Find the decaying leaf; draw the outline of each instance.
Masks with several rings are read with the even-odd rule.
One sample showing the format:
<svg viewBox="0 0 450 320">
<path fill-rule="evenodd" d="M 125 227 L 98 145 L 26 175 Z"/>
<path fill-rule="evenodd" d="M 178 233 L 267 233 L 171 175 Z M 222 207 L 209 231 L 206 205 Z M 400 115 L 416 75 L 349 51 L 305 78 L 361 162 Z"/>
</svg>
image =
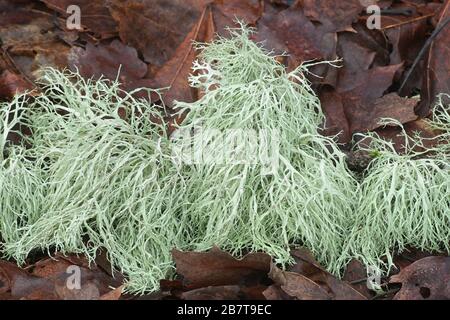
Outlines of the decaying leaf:
<svg viewBox="0 0 450 320">
<path fill-rule="evenodd" d="M 390 54 L 390 63 L 395 64 L 404 63 L 407 68 L 411 67 L 426 40 L 428 29 L 428 18 L 433 15 L 427 14 L 421 14 L 416 10 L 414 6 L 403 2 L 400 6 L 392 6 L 395 8 L 411 8 L 411 12 L 417 11 L 409 16 L 399 15 L 381 15 L 381 30 L 386 36 L 392 46 L 392 50 Z M 407 85 L 401 92 L 402 95 L 409 95 L 413 93 L 415 89 L 419 89 L 421 85 L 423 71 L 418 66 L 408 80 Z"/>
<path fill-rule="evenodd" d="M 70 49 L 64 42 L 60 41 L 59 35 L 56 32 L 52 16 L 44 13 L 35 12 L 31 15 L 26 17 L 26 19 L 15 19 L 0 28 L 0 38 L 2 42 L 2 48 L 12 59 L 17 68 L 30 79 L 36 78 L 39 74 L 41 68 L 46 67 L 63 68 L 67 66 L 67 56 Z M 1 20 L 0 16 L 0 25 L 2 25 Z"/>
<path fill-rule="evenodd" d="M 156 87 L 169 88 L 164 94 L 163 98 L 166 105 L 172 108 L 175 100 L 189 102 L 194 102 L 198 97 L 198 91 L 189 85 L 188 78 L 192 71 L 192 65 L 197 56 L 197 52 L 193 46 L 193 41 L 202 42 L 207 42 L 213 39 L 214 29 L 212 22 L 212 17 L 210 9 L 205 8 L 202 13 L 199 19 L 192 29 L 178 48 L 172 58 L 161 68 L 157 71 L 154 77 L 154 82 Z"/>
<path fill-rule="evenodd" d="M 0 99 L 11 98 L 16 94 L 18 94 L 34 89 L 30 82 L 27 81 L 21 76 L 8 70 L 4 70 L 0 75 Z"/>
<path fill-rule="evenodd" d="M 212 286 L 204 288 L 201 288 L 182 293 L 181 298 L 185 300 L 239 300 L 240 287 L 236 285 L 232 285 L 230 286 Z"/>
<path fill-rule="evenodd" d="M 310 252 L 303 248 L 304 249 L 293 250 L 292 254 L 296 262 L 289 270 L 290 272 L 294 272 L 302 275 L 320 285 L 327 293 L 332 300 L 365 300 L 366 297 L 347 282 L 338 279 L 325 270 L 314 258 Z"/>
<path fill-rule="evenodd" d="M 424 138 L 423 142 L 425 147 L 430 148 L 434 147 L 438 142 L 436 138 L 438 133 L 423 119 L 418 120 L 414 121 L 404 124 L 404 129 L 409 136 L 413 137 L 416 133 L 422 138 Z M 402 133 L 401 128 L 397 127 L 386 127 L 375 130 L 378 134 L 386 140 L 393 142 L 396 149 L 400 154 L 404 152 L 405 139 Z M 416 148 L 417 151 L 421 151 L 418 145 Z"/>
<path fill-rule="evenodd" d="M 329 300 L 332 298 L 330 296 L 321 286 L 310 279 L 300 274 L 292 272 L 286 272 L 281 270 L 272 263 L 271 270 L 269 276 L 275 283 L 278 286 L 287 294 L 299 300 Z M 269 294 L 265 297 L 269 297 L 273 294 Z"/>
<path fill-rule="evenodd" d="M 422 91 L 422 99 L 423 101 L 418 111 L 420 115 L 424 116 L 428 115 L 430 109 L 435 101 L 438 94 L 450 92 L 450 64 L 447 62 L 450 61 L 450 22 L 434 40 L 429 49 L 428 54 L 425 60 L 425 74 L 423 80 Z M 446 0 L 439 15 L 437 27 L 446 22 L 450 19 L 450 0 Z"/>
<path fill-rule="evenodd" d="M 334 59 L 336 48 L 336 34 L 332 32 L 327 32 L 323 29 L 314 25 L 304 14 L 302 10 L 297 6 L 293 6 L 280 12 L 275 11 L 271 11 L 260 19 L 258 23 L 258 33 L 256 37 L 256 41 L 262 41 L 269 50 L 275 50 L 276 54 L 281 54 L 285 52 L 289 54 L 289 65 L 291 69 L 306 61 L 318 59 Z"/>
<path fill-rule="evenodd" d="M 223 36 L 227 35 L 226 28 L 236 26 L 236 19 L 238 19 L 249 25 L 255 25 L 258 20 L 261 16 L 264 8 L 263 1 L 259 0 L 248 0 L 244 1 L 240 0 L 216 0 L 211 3 L 212 16 L 214 23 L 214 27 L 217 33 Z"/>
<path fill-rule="evenodd" d="M 342 280 L 348 283 L 360 293 L 369 299 L 373 297 L 373 295 L 370 291 L 367 285 L 367 269 L 359 260 L 353 259 L 347 266 L 344 274 Z"/>
<path fill-rule="evenodd" d="M 17 299 L 48 300 L 61 299 L 66 300 L 119 299 L 123 288 L 118 282 L 95 267 L 87 268 L 87 261 L 74 256 L 64 257 L 59 255 L 55 258 L 50 258 L 39 261 L 25 270 L 12 263 L 6 262 L 0 260 L 0 294 L 10 293 L 11 298 Z M 80 265 L 74 265 L 73 261 L 78 262 Z M 110 287 L 116 287 L 117 289 L 110 290 Z M 79 279 L 72 278 L 79 275 Z M 79 280 L 79 288 L 77 285 Z"/>
<path fill-rule="evenodd" d="M 358 16 L 364 8 L 363 4 L 367 6 L 372 4 L 376 4 L 378 1 L 363 1 L 358 0 L 338 1 L 320 0 L 304 0 L 303 4 L 305 11 L 305 15 L 315 21 L 322 23 L 328 31 L 338 32 L 341 31 L 354 31 L 351 26 L 353 22 L 357 20 Z"/>
<path fill-rule="evenodd" d="M 261 279 L 266 278 L 270 269 L 271 257 L 263 253 L 252 253 L 247 255 L 240 260 L 234 258 L 228 253 L 222 251 L 215 247 L 208 252 L 203 253 L 193 252 L 182 252 L 174 249 L 172 253 L 177 269 L 178 274 L 182 275 L 184 280 L 185 286 L 192 289 L 213 286 L 245 284 L 249 282 L 257 282 Z"/>
<path fill-rule="evenodd" d="M 269 276 L 275 283 L 268 287 L 263 293 L 267 300 L 287 300 L 291 299 L 306 300 L 364 300 L 367 298 L 348 283 L 337 279 L 322 268 L 307 249 L 302 248 L 291 251 L 292 255 L 297 262 L 286 271 L 280 270 L 276 265 L 272 264 Z"/>
<path fill-rule="evenodd" d="M 340 81 L 336 92 L 329 89 L 321 95 L 322 107 L 325 113 L 328 117 L 329 125 L 335 133 L 342 131 L 341 142 L 348 142 L 353 133 L 370 131 L 376 129 L 380 126 L 379 122 L 381 118 L 392 118 L 397 120 L 402 123 L 406 123 L 418 119 L 413 110 L 419 101 L 415 99 L 401 98 L 395 93 L 384 95 L 384 91 L 388 89 L 392 83 L 395 73 L 401 68 L 401 64 L 384 67 L 378 67 L 367 70 L 364 77 L 354 79 L 346 75 L 347 81 Z"/>
<path fill-rule="evenodd" d="M 121 40 L 126 44 L 135 48 L 141 52 L 146 62 L 156 66 L 160 67 L 172 57 L 177 49 L 197 22 L 200 16 L 204 4 L 202 0 L 109 0 L 108 5 L 112 15 L 119 25 L 119 32 Z"/>
<path fill-rule="evenodd" d="M 390 283 L 402 283 L 402 288 L 393 299 L 400 300 L 424 300 L 429 299 L 434 300 L 441 299 L 450 300 L 450 257 L 428 257 L 415 262 L 404 269 L 398 274 L 390 278 Z"/>
<path fill-rule="evenodd" d="M 81 75 L 86 78 L 93 78 L 98 79 L 102 77 L 112 80 L 118 79 L 125 90 L 131 90 L 142 87 L 153 87 L 153 81 L 149 79 L 144 79 L 147 72 L 147 66 L 143 61 L 139 59 L 137 52 L 134 48 L 125 45 L 121 42 L 116 40 L 108 45 L 101 45 L 95 46 L 89 43 L 87 44 L 86 49 L 75 47 L 72 48 L 68 58 L 70 67 L 74 70 L 78 69 Z"/>
<path fill-rule="evenodd" d="M 352 130 L 359 132 L 365 130 L 371 131 L 379 127 L 381 118 L 391 118 L 396 120 L 403 124 L 416 120 L 419 117 L 415 114 L 414 109 L 419 102 L 417 99 L 400 97 L 397 93 L 390 93 L 375 100 L 371 107 L 373 109 L 368 109 L 364 116 L 362 115 L 357 118 L 359 122 L 353 126 Z"/>
</svg>

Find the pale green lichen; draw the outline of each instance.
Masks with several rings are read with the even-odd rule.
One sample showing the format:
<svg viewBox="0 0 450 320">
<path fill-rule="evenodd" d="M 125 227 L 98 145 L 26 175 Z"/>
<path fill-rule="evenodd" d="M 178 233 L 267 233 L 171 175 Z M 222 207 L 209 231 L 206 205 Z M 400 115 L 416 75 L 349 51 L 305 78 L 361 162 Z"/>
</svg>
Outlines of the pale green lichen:
<svg viewBox="0 0 450 320">
<path fill-rule="evenodd" d="M 394 267 L 393 260 L 394 254 L 412 248 L 435 252 L 450 252 L 450 163 L 444 151 L 447 147 L 450 131 L 444 131 L 449 128 L 450 118 L 442 106 L 437 106 L 433 118 L 438 120 L 430 120 L 429 124 L 444 130 L 435 140 L 442 142 L 434 147 L 427 146 L 425 139 L 418 134 L 408 135 L 402 125 L 393 120 L 386 119 L 384 123 L 402 127 L 403 153 L 399 153 L 392 142 L 384 140 L 374 133 L 363 135 L 362 142 L 370 140 L 369 146 L 359 146 L 358 150 L 364 150 L 376 155 L 366 170 L 358 191 L 358 200 L 346 248 L 342 256 L 351 256 L 363 261 L 365 265 L 384 274 Z"/>
<path fill-rule="evenodd" d="M 62 73 L 55 70 L 47 70 L 42 80 L 44 87 L 43 94 L 29 101 L 25 114 L 32 133 L 26 140 L 30 147 L 24 150 L 25 158 L 34 160 L 30 172 L 17 169 L 25 181 L 19 184 L 14 180 L 2 185 L 1 194 L 9 192 L 8 184 L 18 190 L 14 206 L 2 207 L 2 217 L 10 217 L 9 221 L 21 221 L 20 236 L 6 236 L 10 227 L 4 222 L 0 230 L 5 240 L 4 253 L 22 263 L 33 249 L 50 249 L 68 253 L 83 253 L 93 259 L 99 248 L 107 248 L 112 265 L 130 277 L 130 288 L 137 291 L 152 290 L 158 287 L 159 279 L 164 278 L 172 267 L 170 250 L 178 245 L 179 222 L 174 214 L 172 207 L 177 205 L 177 196 L 171 188 L 171 181 L 177 178 L 176 170 L 167 156 L 168 140 L 161 133 L 163 127 L 155 124 L 155 119 L 162 120 L 161 115 L 145 101 L 140 101 L 119 90 L 117 82 L 101 81 L 86 81 L 76 74 Z M 28 209 L 32 202 L 38 202 L 39 217 L 27 217 L 34 212 Z M 120 118 L 120 108 L 128 115 L 127 120 Z M 34 184 L 28 182 L 35 176 L 42 178 Z M 8 105 L 16 107 L 18 99 Z M 7 158 L 16 161 L 14 153 Z M 39 186 L 34 190 L 29 190 L 35 185 Z"/>
<path fill-rule="evenodd" d="M 355 197 L 356 182 L 346 167 L 344 156 L 334 141 L 319 135 L 318 131 L 324 118 L 320 108 L 320 103 L 305 77 L 306 66 L 302 66 L 290 73 L 267 52 L 249 39 L 251 29 L 231 29 L 231 38 L 219 38 L 212 44 L 200 44 L 200 61 L 195 64 L 196 75 L 191 77 L 191 84 L 204 92 L 203 98 L 193 103 L 177 103 L 180 113 L 189 112 L 179 130 L 195 132 L 199 125 L 203 130 L 217 129 L 223 132 L 230 129 L 252 130 L 256 132 L 268 132 L 278 135 L 277 155 L 280 162 L 269 170 L 262 163 L 212 164 L 199 163 L 183 167 L 188 187 L 185 212 L 195 224 L 201 226 L 198 238 L 192 240 L 198 250 L 204 250 L 216 244 L 239 255 L 243 249 L 260 250 L 270 253 L 280 264 L 290 262 L 289 247 L 293 244 L 302 244 L 308 247 L 330 271 L 338 273 L 343 266 L 337 263 L 341 255 L 343 244 L 347 235 L 346 230 L 349 217 L 354 213 L 351 199 Z M 196 145 L 197 134 L 193 134 L 192 145 Z M 215 139 L 208 142 L 213 146 Z"/>
<path fill-rule="evenodd" d="M 27 157 L 27 151 L 22 142 L 16 145 L 10 143 L 14 134 L 16 138 L 21 139 L 22 135 L 19 126 L 26 123 L 25 114 L 27 107 L 27 101 L 25 97 L 20 95 L 15 97 L 11 103 L 0 104 L 0 200 L 0 238 L 7 243 L 11 243 L 20 240 L 23 235 L 22 228 L 35 222 L 42 213 L 42 206 L 44 199 L 42 177 L 39 171 L 35 171 L 35 165 L 32 160 Z"/>
</svg>

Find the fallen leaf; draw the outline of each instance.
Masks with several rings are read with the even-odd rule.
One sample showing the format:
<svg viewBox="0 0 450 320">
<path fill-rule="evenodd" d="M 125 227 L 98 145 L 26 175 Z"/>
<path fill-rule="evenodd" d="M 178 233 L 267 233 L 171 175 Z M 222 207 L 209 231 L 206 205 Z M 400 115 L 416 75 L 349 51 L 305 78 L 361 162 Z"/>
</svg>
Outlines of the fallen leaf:
<svg viewBox="0 0 450 320">
<path fill-rule="evenodd" d="M 65 282 L 61 283 L 57 282 L 55 285 L 55 291 L 58 298 L 62 300 L 98 300 L 100 297 L 100 293 L 98 288 L 93 282 L 89 282 L 82 284 L 80 289 L 73 289 L 68 287 Z"/>
<path fill-rule="evenodd" d="M 359 14 L 366 6 L 377 3 L 377 1 L 365 1 L 364 6 L 361 0 L 334 1 L 324 0 L 303 0 L 301 2 L 305 11 L 305 15 L 315 21 L 319 22 L 324 25 L 324 26 L 327 31 L 337 32 L 344 31 L 353 31 L 351 24 L 357 20 Z"/>
<path fill-rule="evenodd" d="M 351 32 L 342 32 L 338 34 L 339 38 L 338 41 L 338 55 L 342 57 L 345 53 L 350 54 L 353 48 L 347 48 L 343 40 L 349 40 L 345 43 L 354 42 L 356 46 L 363 48 L 369 52 L 375 52 L 375 56 L 372 63 L 369 67 L 375 67 L 386 66 L 394 63 L 391 62 L 390 57 L 392 46 L 385 34 L 381 30 L 373 29 L 368 29 L 366 23 L 363 21 L 358 21 L 353 27 L 357 33 Z M 352 63 L 352 60 L 348 60 L 346 64 Z"/>
<path fill-rule="evenodd" d="M 106 249 L 100 249 L 97 253 L 95 259 L 95 265 L 104 272 L 118 281 L 118 283 L 121 283 L 125 281 L 125 278 L 123 274 L 116 270 L 112 266 L 109 258 Z M 89 267 L 89 265 L 86 266 Z M 73 263 L 76 264 L 78 263 Z"/>
<path fill-rule="evenodd" d="M 355 34 L 346 32 L 339 35 L 338 44 L 338 48 L 337 50 L 339 55 L 343 60 L 342 67 L 335 70 L 339 73 L 336 80 L 339 82 L 332 86 L 337 87 L 342 91 L 346 90 L 355 83 L 359 83 L 364 81 L 370 68 L 371 68 L 375 60 L 377 53 L 373 48 L 367 45 L 367 39 L 361 39 L 359 34 Z"/>
<path fill-rule="evenodd" d="M 344 105 L 343 97 L 334 89 L 330 86 L 323 86 L 321 90 L 319 98 L 320 98 L 322 110 L 325 115 L 325 121 L 324 128 L 322 134 L 329 136 L 334 136 L 339 134 L 339 142 L 346 143 L 351 141 L 352 137 L 349 120 L 347 118 L 345 110 Z"/>
<path fill-rule="evenodd" d="M 234 258 L 228 253 L 222 251 L 215 246 L 210 251 L 202 253 L 194 252 L 183 252 L 176 250 L 171 251 L 177 268 L 177 273 L 183 276 L 184 285 L 189 288 L 193 289 L 211 286 L 234 285 L 247 285 L 257 283 L 266 278 L 270 268 L 271 257 L 263 253 L 251 253 L 239 260 Z"/>
<path fill-rule="evenodd" d="M 351 260 L 346 267 L 345 272 L 342 279 L 347 283 L 348 283 L 360 293 L 369 299 L 374 296 L 369 289 L 367 285 L 367 270 L 365 266 L 359 261 L 355 259 Z"/>
<path fill-rule="evenodd" d="M 42 278 L 30 274 L 16 265 L 12 263 L 0 260 L 0 279 L 3 284 L 3 288 L 0 288 L 0 293 L 10 292 L 11 298 L 38 299 L 56 299 L 53 289 L 53 284 Z"/>
<path fill-rule="evenodd" d="M 354 115 L 352 130 L 354 133 L 355 131 L 359 132 L 367 130 L 371 131 L 380 127 L 380 120 L 383 118 L 389 118 L 394 119 L 403 124 L 416 120 L 419 117 L 415 114 L 414 109 L 417 105 L 419 101 L 417 99 L 400 97 L 397 93 L 390 93 L 375 100 L 371 106 L 371 109 L 364 110 L 364 114 Z"/>
<path fill-rule="evenodd" d="M 209 8 L 205 8 L 196 24 L 195 24 L 182 43 L 177 49 L 173 57 L 161 68 L 156 73 L 154 79 L 155 87 L 169 88 L 163 95 L 164 103 L 171 108 L 174 106 L 174 101 L 194 102 L 198 97 L 197 90 L 190 86 L 188 80 L 189 76 L 192 71 L 192 65 L 197 56 L 197 52 L 193 46 L 193 41 L 202 42 L 207 42 L 212 40 L 213 34 L 211 12 Z"/>
<path fill-rule="evenodd" d="M 4 293 L 11 290 L 13 284 L 17 277 L 22 276 L 27 273 L 26 272 L 18 268 L 15 264 L 8 262 L 0 260 L 0 293 Z"/>
<path fill-rule="evenodd" d="M 41 300 L 53 300 L 55 299 L 76 300 L 107 299 L 113 299 L 121 296 L 121 290 L 117 289 L 111 290 L 110 287 L 118 288 L 120 283 L 103 272 L 93 265 L 88 270 L 87 265 L 87 260 L 74 256 L 68 256 L 63 258 L 58 255 L 57 257 L 44 259 L 30 266 L 25 270 L 20 268 L 14 264 L 0 260 L 0 281 L 2 285 L 0 288 L 0 294 L 5 293 L 10 293 L 12 299 Z M 78 267 L 80 278 L 80 288 L 69 288 L 67 282 L 74 273 L 69 267 Z"/>
<path fill-rule="evenodd" d="M 241 286 L 240 289 L 240 299 L 247 300 L 264 300 L 266 299 L 264 293 L 264 291 L 269 287 L 265 284 L 257 284 L 259 285 L 249 286 Z"/>
<path fill-rule="evenodd" d="M 67 66 L 67 56 L 70 50 L 69 46 L 62 42 L 54 29 L 54 22 L 51 15 L 42 12 L 31 16 L 30 19 L 23 21 L 19 20 L 14 23 L 9 24 L 0 28 L 0 38 L 2 41 L 2 48 L 7 55 L 9 55 L 14 62 L 16 68 L 30 79 L 34 79 L 40 75 L 40 70 L 45 67 L 63 68 Z"/>
<path fill-rule="evenodd" d="M 122 85 L 124 90 L 128 91 L 142 87 L 153 87 L 153 81 L 149 79 L 144 79 L 147 72 L 147 66 L 143 61 L 139 59 L 137 51 L 133 48 L 125 45 L 117 40 L 115 40 L 108 45 L 95 45 L 88 43 L 85 50 L 76 46 L 72 48 L 68 58 L 70 68 L 74 70 L 78 69 L 81 75 L 86 78 L 93 78 L 98 79 L 102 77 L 112 80 L 118 79 Z"/>
<path fill-rule="evenodd" d="M 264 7 L 263 2 L 259 0 L 248 0 L 244 1 L 240 0 L 214 0 L 211 5 L 212 17 L 213 17 L 214 27 L 217 33 L 222 36 L 227 36 L 226 28 L 231 27 L 237 27 L 236 19 L 238 19 L 249 25 L 255 25 L 262 15 Z"/>
<path fill-rule="evenodd" d="M 289 295 L 284 291 L 277 285 L 270 285 L 263 293 L 264 297 L 268 300 L 295 300 L 295 298 Z"/>
<path fill-rule="evenodd" d="M 38 17 L 42 16 L 39 12 L 30 9 L 35 8 L 35 4 L 28 0 L 24 1 L 18 1 L 2 0 L 0 3 L 0 27 L 6 27 L 12 24 L 25 24 L 29 23 L 34 19 Z"/>
<path fill-rule="evenodd" d="M 20 275 L 15 278 L 11 288 L 11 293 L 12 297 L 16 299 L 31 300 L 54 300 L 58 299 L 55 289 L 54 283 L 46 279 L 37 277 L 30 275 Z"/>
<path fill-rule="evenodd" d="M 22 93 L 26 91 L 29 91 L 33 89 L 33 86 L 21 76 L 8 70 L 4 70 L 0 75 L 0 99 L 5 99 L 3 98 L 9 99 L 13 97 L 14 95 Z"/>
<path fill-rule="evenodd" d="M 408 136 L 412 137 L 417 133 L 423 140 L 425 148 L 431 148 L 435 146 L 439 141 L 435 138 L 439 135 L 437 131 L 430 127 L 429 123 L 426 120 L 421 119 L 404 124 L 404 130 Z M 401 128 L 394 126 L 389 126 L 384 128 L 380 128 L 374 131 L 377 133 L 384 139 L 393 142 L 395 148 L 397 152 L 401 154 L 405 151 L 404 147 L 405 143 L 405 139 Z M 425 151 L 420 146 L 416 146 L 414 150 L 418 152 Z M 411 139 L 409 143 L 414 143 Z"/>
<path fill-rule="evenodd" d="M 272 264 L 269 276 L 286 294 L 299 300 L 330 300 L 331 298 L 327 292 L 318 284 L 306 277 L 298 273 L 290 272 L 283 271 L 277 268 L 275 264 Z"/>
<path fill-rule="evenodd" d="M 428 19 L 431 15 L 423 15 L 417 12 L 410 16 L 398 15 L 381 15 L 381 30 L 387 37 L 392 47 L 392 51 L 390 54 L 390 63 L 395 64 L 404 63 L 406 68 L 411 66 L 425 43 L 429 30 Z M 411 95 L 415 89 L 420 89 L 422 81 L 423 70 L 417 66 L 407 83 L 407 86 L 400 93 L 404 96 Z M 415 6 L 403 3 L 391 7 L 393 8 L 410 8 L 414 11 Z"/>
<path fill-rule="evenodd" d="M 364 295 L 347 282 L 338 279 L 325 270 L 314 258 L 312 254 L 307 250 L 303 248 L 304 249 L 293 250 L 291 253 L 297 263 L 289 268 L 290 272 L 298 273 L 321 286 L 331 299 L 336 300 L 365 300 L 366 298 Z"/>
<path fill-rule="evenodd" d="M 108 0 L 108 6 L 113 17 L 117 22 L 119 26 L 119 34 L 122 42 L 135 48 L 142 54 L 146 62 L 159 67 L 163 65 L 174 55 L 177 49 L 197 22 L 204 6 L 203 1 L 197 0 Z"/>
<path fill-rule="evenodd" d="M 179 280 L 169 280 L 164 279 L 160 280 L 160 290 L 163 292 L 171 292 L 175 290 L 180 291 L 184 290 L 183 289 L 183 281 Z"/>
<path fill-rule="evenodd" d="M 273 10 L 266 12 L 258 22 L 258 32 L 255 38 L 256 41 L 263 41 L 266 48 L 273 50 L 278 54 L 285 52 L 289 53 L 289 69 L 293 69 L 301 63 L 306 61 L 318 59 L 335 59 L 336 45 L 337 38 L 335 33 L 326 31 L 314 25 L 305 15 L 303 11 L 298 5 L 295 5 L 279 12 Z"/>
<path fill-rule="evenodd" d="M 122 285 L 111 291 L 102 295 L 99 299 L 102 300 L 118 300 L 121 298 L 123 291 L 123 290 L 125 287 L 126 286 Z"/>
<path fill-rule="evenodd" d="M 394 263 L 396 267 L 399 271 L 404 269 L 413 263 L 417 261 L 427 257 L 434 256 L 434 254 L 429 252 L 427 252 L 412 248 L 408 248 L 408 249 L 402 252 L 398 255 L 394 257 Z"/>
<path fill-rule="evenodd" d="M 337 133 L 341 131 L 340 142 L 345 143 L 349 142 L 354 133 L 370 131 L 380 127 L 379 122 L 381 118 L 392 118 L 397 120 L 401 123 L 406 123 L 417 119 L 414 109 L 418 103 L 417 99 L 409 98 L 400 98 L 397 93 L 383 94 L 391 86 L 395 74 L 402 66 L 402 64 L 383 67 L 377 67 L 369 69 L 364 73 L 366 77 L 358 77 L 354 78 L 347 74 L 340 76 L 337 89 L 333 90 L 328 87 L 323 87 L 320 97 L 322 104 L 322 108 L 327 117 L 326 127 L 327 127 L 326 133 Z"/>
<path fill-rule="evenodd" d="M 239 300 L 240 287 L 235 285 L 227 286 L 211 286 L 197 289 L 189 291 L 182 293 L 181 298 L 185 300 Z"/>
<path fill-rule="evenodd" d="M 436 100 L 437 95 L 450 92 L 450 64 L 447 62 L 450 61 L 450 22 L 433 41 L 428 51 L 428 54 L 425 60 L 425 71 L 421 93 L 422 98 L 422 102 L 417 111 L 419 115 L 424 116 L 428 115 Z M 439 15 L 437 28 L 449 19 L 450 19 L 450 0 L 446 0 Z"/>
<path fill-rule="evenodd" d="M 364 79 L 348 79 L 348 81 L 340 81 L 337 90 L 342 96 L 345 114 L 349 123 L 350 133 L 363 132 L 375 129 L 379 126 L 378 122 L 380 117 L 389 117 L 394 118 L 398 112 L 395 106 L 390 107 L 385 104 L 392 100 L 399 101 L 395 94 L 383 99 L 383 94 L 391 85 L 395 74 L 403 65 L 392 65 L 390 66 L 373 68 L 368 70 Z M 404 117 L 410 122 L 412 117 L 410 110 L 411 103 L 407 103 L 407 115 L 399 114 Z M 414 101 L 416 104 L 416 100 L 404 100 L 407 101 Z M 413 120 L 416 119 L 415 114 Z"/>
<path fill-rule="evenodd" d="M 391 277 L 390 283 L 402 283 L 402 288 L 394 297 L 395 300 L 446 300 L 450 299 L 450 257 L 427 257 L 416 262 L 405 268 L 398 274 Z"/>
</svg>

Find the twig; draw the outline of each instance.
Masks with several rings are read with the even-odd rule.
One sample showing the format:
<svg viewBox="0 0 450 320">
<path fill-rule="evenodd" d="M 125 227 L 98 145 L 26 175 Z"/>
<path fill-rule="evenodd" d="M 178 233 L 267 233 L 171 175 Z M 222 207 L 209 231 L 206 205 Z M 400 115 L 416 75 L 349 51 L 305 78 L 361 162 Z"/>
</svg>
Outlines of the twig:
<svg viewBox="0 0 450 320">
<path fill-rule="evenodd" d="M 389 25 L 382 27 L 381 31 L 382 30 L 387 30 L 389 29 L 401 27 L 401 26 L 414 23 L 422 20 L 427 19 L 434 16 L 436 14 L 429 14 L 427 15 L 426 15 L 418 17 L 405 21 Z"/>
<path fill-rule="evenodd" d="M 31 84 L 32 87 L 35 88 L 37 87 L 35 83 L 19 68 L 8 52 L 9 48 L 3 48 L 2 46 L 2 54 L 3 58 L 7 64 L 8 64 L 30 84 Z"/>
</svg>

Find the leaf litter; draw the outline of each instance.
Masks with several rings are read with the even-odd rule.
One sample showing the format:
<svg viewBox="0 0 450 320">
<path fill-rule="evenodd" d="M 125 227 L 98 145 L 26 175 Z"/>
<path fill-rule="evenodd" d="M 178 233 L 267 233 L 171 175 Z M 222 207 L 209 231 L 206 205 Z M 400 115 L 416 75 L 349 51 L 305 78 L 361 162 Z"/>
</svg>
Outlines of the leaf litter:
<svg viewBox="0 0 450 320">
<path fill-rule="evenodd" d="M 170 108 L 176 100 L 195 102 L 203 93 L 189 87 L 187 80 L 197 53 L 191 47 L 192 40 L 209 42 L 215 33 L 226 34 L 224 27 L 232 25 L 235 15 L 259 29 L 257 40 L 265 40 L 266 48 L 290 54 L 283 62 L 291 70 L 307 60 L 344 59 L 341 67 L 318 66 L 311 80 L 322 103 L 328 135 L 341 132 L 340 141 L 350 147 L 352 134 L 374 130 L 384 139 L 393 139 L 395 148 L 401 152 L 404 148 L 398 126 L 379 126 L 379 119 L 392 117 L 410 133 L 418 132 L 427 140 L 437 135 L 421 118 L 429 114 L 436 94 L 450 91 L 449 50 L 450 28 L 443 29 L 433 41 L 424 59 L 418 64 L 401 92 L 397 91 L 431 32 L 447 21 L 450 13 L 450 1 L 382 1 L 382 29 L 370 30 L 364 26 L 368 17 L 359 1 L 200 1 L 160 1 L 155 5 L 146 0 L 126 1 L 111 0 L 69 1 L 80 6 L 85 17 L 82 30 L 73 31 L 65 29 L 65 2 L 48 0 L 38 1 L 12 1 L 1 0 L 0 35 L 2 47 L 0 62 L 0 99 L 11 99 L 13 95 L 31 89 L 43 66 L 78 68 L 85 77 L 98 76 L 114 79 L 120 64 L 123 88 L 129 91 L 139 87 L 172 87 L 165 95 Z M 244 298 L 303 299 L 307 298 L 336 299 L 374 298 L 374 294 L 361 285 L 364 272 L 361 267 L 355 267 L 358 272 L 347 272 L 343 281 L 331 276 L 309 257 L 305 260 L 292 253 L 296 262 L 289 271 L 282 271 L 270 262 L 270 257 L 261 253 L 261 262 L 255 263 L 251 255 L 239 261 L 216 249 L 206 253 L 172 252 L 182 281 L 167 281 L 161 288 L 170 287 L 164 298 L 171 295 L 185 299 Z M 120 297 L 120 282 L 112 291 L 107 289 L 114 280 L 106 272 L 100 273 L 78 261 L 87 275 L 86 283 L 78 293 L 65 292 L 58 283 L 62 281 L 67 259 L 58 256 L 55 260 L 46 258 L 22 270 L 7 262 L 0 262 L 0 294 L 6 298 L 56 298 L 63 299 Z M 448 288 L 441 286 L 448 275 L 448 263 L 444 257 L 428 257 L 420 260 L 403 269 L 384 284 L 402 283 L 395 299 L 449 298 Z M 210 278 L 216 263 L 225 269 L 223 279 Z M 242 273 L 234 272 L 236 264 Z M 420 104 L 415 96 L 419 94 L 421 98 Z"/>
</svg>

